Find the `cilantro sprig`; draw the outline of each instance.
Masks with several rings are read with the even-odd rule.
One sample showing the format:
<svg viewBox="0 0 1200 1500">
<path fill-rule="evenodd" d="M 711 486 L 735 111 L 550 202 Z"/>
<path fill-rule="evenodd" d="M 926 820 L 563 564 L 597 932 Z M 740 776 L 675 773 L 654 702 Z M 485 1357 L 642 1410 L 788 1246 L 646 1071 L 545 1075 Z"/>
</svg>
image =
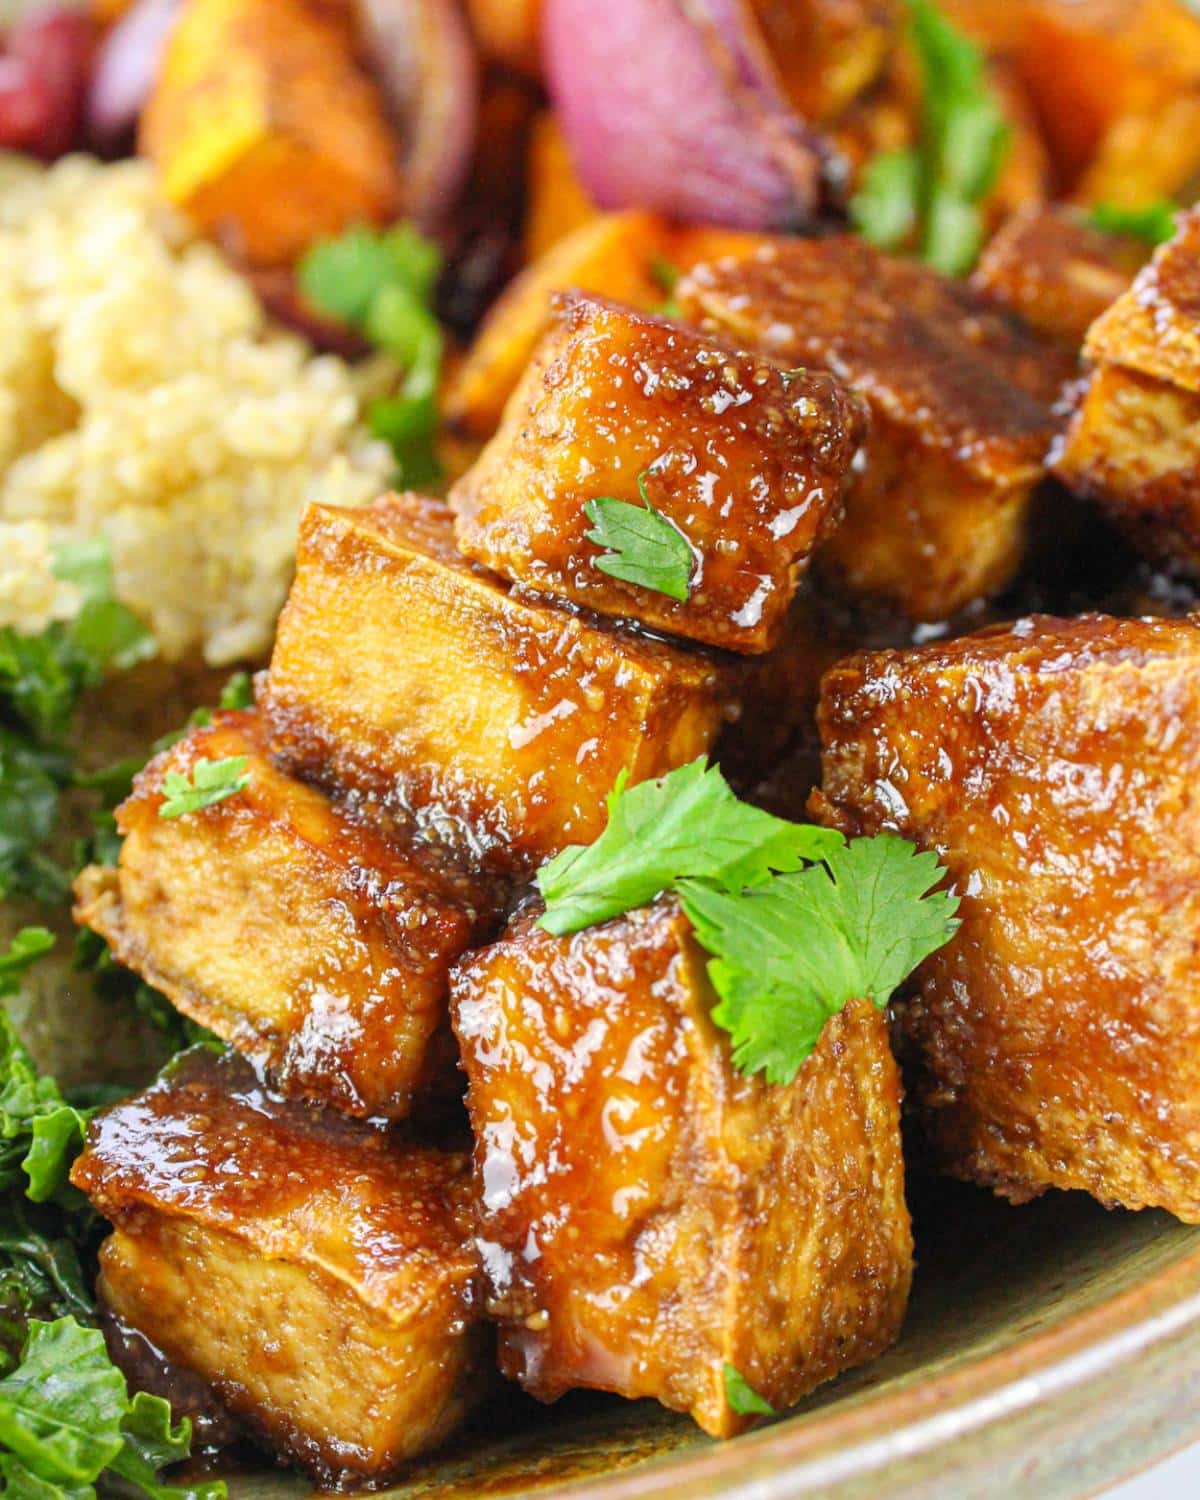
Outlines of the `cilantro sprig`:
<svg viewBox="0 0 1200 1500">
<path fill-rule="evenodd" d="M 368 427 L 393 448 L 404 484 L 417 489 L 438 479 L 440 471 L 433 446 L 437 423 L 436 399 L 444 346 L 443 333 L 430 305 L 442 264 L 441 250 L 406 223 L 381 231 L 359 226 L 312 246 L 300 263 L 297 274 L 302 292 L 319 311 L 349 326 L 396 361 L 405 372 L 397 395 L 375 399 L 367 409 Z"/>
<path fill-rule="evenodd" d="M 726 1399 L 731 1409 L 738 1415 L 759 1416 L 774 1416 L 778 1414 L 775 1408 L 760 1395 L 731 1363 L 725 1362 L 723 1368 L 723 1382 Z"/>
<path fill-rule="evenodd" d="M 910 32 L 921 74 L 922 100 L 918 142 L 911 148 L 881 153 L 868 164 L 860 188 L 849 205 L 851 221 L 861 235 L 882 249 L 915 249 L 925 262 L 948 275 L 961 276 L 976 262 L 985 229 L 981 204 L 995 183 L 1012 140 L 1000 102 L 988 79 L 983 51 L 928 0 L 909 0 Z"/>
<path fill-rule="evenodd" d="M 594 566 L 609 576 L 661 593 L 680 602 L 688 602 L 694 562 L 693 548 L 687 537 L 660 511 L 651 504 L 646 490 L 646 471 L 636 478 L 642 505 L 609 497 L 600 497 L 588 501 L 584 507 L 586 516 L 594 525 L 584 535 L 598 547 L 608 549 L 595 559 Z"/>
<path fill-rule="evenodd" d="M 200 758 L 193 764 L 190 775 L 175 771 L 166 772 L 163 782 L 164 799 L 159 808 L 159 817 L 172 819 L 191 814 L 221 802 L 243 791 L 250 783 L 247 755 L 238 755 L 215 760 Z"/>
<path fill-rule="evenodd" d="M 550 932 L 563 936 L 646 904 L 665 891 L 675 891 L 702 947 L 711 955 L 707 971 L 718 1000 L 711 1018 L 730 1035 L 734 1065 L 747 1075 L 762 1072 L 770 1083 L 790 1083 L 816 1046 L 826 1022 L 854 999 L 868 999 L 881 1009 L 911 970 L 953 936 L 958 899 L 937 887 L 944 873 L 936 858 L 891 833 L 847 842 L 836 831 L 783 820 L 738 800 L 719 770 L 699 759 L 657 780 L 630 787 L 622 775 L 609 798 L 609 825 L 592 846 L 570 846 L 543 867 L 536 879 L 547 909 L 538 923 Z"/>
<path fill-rule="evenodd" d="M 1088 217 L 1090 224 L 1103 232 L 1135 238 L 1154 248 L 1171 240 L 1176 233 L 1179 205 L 1168 200 L 1161 199 L 1133 208 L 1102 202 L 1093 206 Z"/>
</svg>

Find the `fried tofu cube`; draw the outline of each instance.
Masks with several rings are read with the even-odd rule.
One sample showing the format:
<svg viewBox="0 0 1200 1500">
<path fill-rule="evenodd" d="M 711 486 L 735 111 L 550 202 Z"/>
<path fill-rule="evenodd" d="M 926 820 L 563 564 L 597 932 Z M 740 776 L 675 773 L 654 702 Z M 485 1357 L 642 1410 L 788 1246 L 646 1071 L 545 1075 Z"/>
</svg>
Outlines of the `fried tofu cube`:
<svg viewBox="0 0 1200 1500">
<path fill-rule="evenodd" d="M 489 867 L 524 875 L 567 844 L 594 840 L 605 824 L 605 798 L 623 769 L 634 782 L 663 774 L 707 751 L 740 702 L 728 667 L 708 656 L 596 623 L 545 601 L 521 597 L 456 553 L 449 511 L 435 503 L 400 495 L 362 511 L 310 506 L 301 524 L 296 581 L 281 620 L 263 702 L 275 754 L 291 771 L 357 791 L 415 815 L 422 827 Z"/>
<path fill-rule="evenodd" d="M 87 870 L 78 884 L 77 919 L 104 936 L 118 959 L 168 995 L 178 1009 L 263 1066 L 281 1093 L 324 1103 L 356 1115 L 398 1118 L 461 1093 L 447 1016 L 448 968 L 472 942 L 485 940 L 498 895 L 483 882 L 456 872 L 440 851 L 376 831 L 337 808 L 319 791 L 290 778 L 272 764 L 255 713 L 221 714 L 152 761 L 117 814 L 123 841 L 118 869 Z M 243 792 L 183 817 L 163 818 L 164 780 L 173 773 L 192 778 L 198 763 L 244 755 L 249 782 Z"/>
<path fill-rule="evenodd" d="M 254 266 L 288 265 L 315 241 L 361 221 L 386 223 L 403 208 L 398 146 L 378 92 L 356 59 L 354 40 L 343 19 L 298 0 L 185 0 L 142 118 L 138 147 L 158 166 L 164 196 L 192 220 Z"/>
<path fill-rule="evenodd" d="M 1090 325 L 1125 291 L 1151 252 L 1145 242 L 1129 236 L 1106 233 L 1092 226 L 1078 211 L 1063 205 L 1033 205 L 1014 214 L 988 244 L 970 281 L 973 288 L 999 306 L 1016 315 L 1036 331 L 1076 351 L 1082 346 Z"/>
<path fill-rule="evenodd" d="M 730 256 L 696 267 L 676 291 L 685 317 L 717 335 L 760 349 L 785 367 L 823 367 L 864 398 L 870 409 L 870 432 L 846 500 L 846 518 L 822 550 L 821 560 L 854 595 L 883 599 L 918 620 L 940 620 L 1009 583 L 1022 559 L 1031 492 L 1044 473 L 1044 458 L 1057 426 L 1052 408 L 1075 362 L 994 311 L 979 295 L 919 264 L 885 255 L 855 237 L 768 240 L 747 257 Z"/>
<path fill-rule="evenodd" d="M 413 1147 L 378 1129 L 266 1094 L 246 1061 L 196 1048 L 147 1091 L 106 1109 L 94 1120 L 71 1177 L 114 1228 L 100 1251 L 99 1295 L 104 1305 L 180 1367 L 209 1381 L 218 1399 L 279 1457 L 299 1464 L 329 1488 L 385 1481 L 408 1459 L 443 1443 L 488 1388 L 489 1341 L 478 1319 L 467 1156 Z"/>
<path fill-rule="evenodd" d="M 1200 280 L 1200 210 L 1182 216 L 1176 237 L 1157 252 L 1132 285 L 1090 329 L 1084 350 L 1093 368 L 1066 434 L 1054 457 L 1054 471 L 1070 488 L 1099 502 L 1146 550 L 1200 571 L 1200 310 L 1196 301 Z"/>
<path fill-rule="evenodd" d="M 1050 1187 L 1086 1190 L 1107 1204 L 1161 1207 L 1192 1223 L 1200 1221 L 1200 1044 L 1196 933 L 1200 928 L 1200 807 L 1193 792 L 1200 769 L 1200 620 L 1121 620 L 1095 615 L 1072 620 L 1038 617 L 918 650 L 857 655 L 831 670 L 824 680 L 821 713 L 824 809 L 848 833 L 892 829 L 938 852 L 960 897 L 961 928 L 950 944 L 923 964 L 894 1008 L 908 1096 L 935 1159 L 949 1172 L 1022 1202 Z"/>
<path fill-rule="evenodd" d="M 471 558 L 528 589 L 720 648 L 758 654 L 777 644 L 802 572 L 820 538 L 840 520 L 843 491 L 865 431 L 859 406 L 828 375 L 784 370 L 759 355 L 724 346 L 661 319 L 597 299 L 563 299 L 559 315 L 506 410 L 500 429 L 474 466 L 450 491 L 459 548 Z M 647 501 L 685 538 L 692 553 L 689 597 L 684 601 L 602 571 L 606 548 L 590 538 L 589 501 L 610 497 L 640 506 L 642 488 Z"/>
<path fill-rule="evenodd" d="M 544 1402 L 580 1386 L 654 1399 L 688 1413 L 713 1436 L 729 1436 L 748 1424 L 727 1402 L 723 1374 L 729 1363 L 772 1405 L 783 1409 L 827 1379 L 878 1354 L 895 1339 L 903 1317 L 913 1266 L 899 1133 L 899 1085 L 882 1015 L 866 1002 L 856 1003 L 827 1025 L 817 1048 L 791 1085 L 771 1085 L 733 1070 L 727 1036 L 713 1025 L 706 962 L 679 907 L 671 899 L 564 939 L 543 932 L 527 914 L 495 945 L 468 957 L 456 969 L 451 1008 L 468 1078 L 480 1198 L 479 1238 L 490 1314 L 500 1321 L 501 1369 Z"/>
<path fill-rule="evenodd" d="M 443 394 L 442 409 L 446 422 L 466 435 L 488 439 L 498 426 L 506 406 L 552 317 L 552 295 L 575 288 L 648 309 L 662 302 L 668 293 L 654 275 L 655 262 L 669 255 L 670 233 L 666 222 L 652 213 L 632 211 L 597 215 L 555 243 L 514 279 L 491 309 L 471 347 Z"/>
</svg>

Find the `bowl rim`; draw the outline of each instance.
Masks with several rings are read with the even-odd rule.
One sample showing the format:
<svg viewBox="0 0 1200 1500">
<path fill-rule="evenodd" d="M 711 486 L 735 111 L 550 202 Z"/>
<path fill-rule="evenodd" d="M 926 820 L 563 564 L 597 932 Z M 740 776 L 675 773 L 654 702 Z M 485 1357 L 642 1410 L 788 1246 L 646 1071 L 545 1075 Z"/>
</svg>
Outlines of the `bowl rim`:
<svg viewBox="0 0 1200 1500">
<path fill-rule="evenodd" d="M 849 1408 L 775 1423 L 734 1440 L 652 1460 L 600 1478 L 568 1482 L 560 1490 L 572 1500 L 637 1500 L 720 1495 L 723 1500 L 763 1500 L 763 1496 L 810 1496 L 836 1500 L 836 1485 L 878 1477 L 900 1457 L 918 1458 L 1002 1422 L 1014 1423 L 1014 1442 L 1022 1441 L 1015 1419 L 1035 1406 L 1061 1398 L 1089 1399 L 1089 1390 L 1161 1345 L 1190 1337 L 1200 1369 L 1200 1237 L 1182 1256 L 1096 1306 L 1067 1316 L 994 1352 L 980 1354 L 943 1373 L 854 1401 Z M 1138 1448 L 1124 1465 L 1105 1474 L 1100 1485 L 1115 1482 L 1169 1455 L 1200 1435 L 1200 1408 L 1191 1408 L 1155 1442 Z M 1075 1493 L 1096 1494 L 1091 1484 Z M 1106 1414 L 1097 1404 L 1097 1421 Z"/>
</svg>

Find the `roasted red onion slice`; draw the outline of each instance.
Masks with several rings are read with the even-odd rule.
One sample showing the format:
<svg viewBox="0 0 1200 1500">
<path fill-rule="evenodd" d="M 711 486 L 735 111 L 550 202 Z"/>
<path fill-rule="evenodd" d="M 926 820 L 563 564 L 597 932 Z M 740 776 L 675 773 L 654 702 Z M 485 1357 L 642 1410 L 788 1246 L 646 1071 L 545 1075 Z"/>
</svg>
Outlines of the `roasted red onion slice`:
<svg viewBox="0 0 1200 1500">
<path fill-rule="evenodd" d="M 108 34 L 100 49 L 87 99 L 85 118 L 89 140 L 103 151 L 115 151 L 128 142 L 155 81 L 166 41 L 181 7 L 181 0 L 137 0 Z"/>
<path fill-rule="evenodd" d="M 358 0 L 361 33 L 374 73 L 395 118 L 403 142 L 407 216 L 429 231 L 443 222 L 460 194 L 470 162 L 475 138 L 478 92 L 476 58 L 468 27 L 457 0 Z"/>
<path fill-rule="evenodd" d="M 548 83 L 583 182 L 597 202 L 607 208 L 644 206 L 684 220 L 699 220 L 744 229 L 780 229 L 804 225 L 817 211 L 823 162 L 816 136 L 788 108 L 765 44 L 744 0 L 546 0 L 543 36 Z"/>
</svg>

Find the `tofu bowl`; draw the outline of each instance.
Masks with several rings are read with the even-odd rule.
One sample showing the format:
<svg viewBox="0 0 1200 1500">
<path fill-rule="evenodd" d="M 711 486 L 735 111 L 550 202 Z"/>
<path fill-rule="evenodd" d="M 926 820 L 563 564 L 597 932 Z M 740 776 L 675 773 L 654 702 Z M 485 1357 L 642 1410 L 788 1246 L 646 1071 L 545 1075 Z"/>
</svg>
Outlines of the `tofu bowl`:
<svg viewBox="0 0 1200 1500">
<path fill-rule="evenodd" d="M 23 1500 L 298 1500 L 307 1494 L 709 1500 L 1083 1500 L 1200 1436 L 1200 7 L 1177 0 L 0 0 L 0 1489 Z"/>
</svg>

